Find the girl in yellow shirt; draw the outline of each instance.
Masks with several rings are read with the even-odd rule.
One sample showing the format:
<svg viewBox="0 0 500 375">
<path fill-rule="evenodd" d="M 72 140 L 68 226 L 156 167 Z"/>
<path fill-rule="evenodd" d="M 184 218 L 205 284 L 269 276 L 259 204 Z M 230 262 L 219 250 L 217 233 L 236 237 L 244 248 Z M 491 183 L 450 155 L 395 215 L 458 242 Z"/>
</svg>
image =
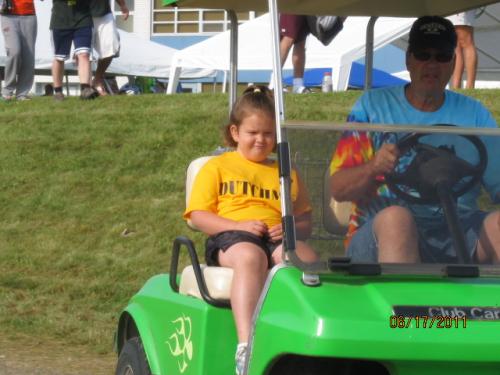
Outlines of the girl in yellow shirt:
<svg viewBox="0 0 500 375">
<path fill-rule="evenodd" d="M 202 168 L 196 178 L 191 196 L 183 218 L 191 220 L 194 225 L 209 236 L 206 246 L 207 264 L 229 267 L 234 270 L 230 299 L 237 330 L 239 342 L 236 354 L 236 374 L 242 374 L 253 312 L 267 276 L 268 268 L 282 261 L 282 233 L 278 163 L 268 158 L 276 146 L 275 117 L 274 103 L 271 91 L 265 86 L 248 88 L 236 102 L 231 112 L 229 124 L 225 128 L 224 137 L 227 144 L 235 148 L 235 152 L 229 152 L 211 159 Z M 311 231 L 311 209 L 306 190 L 295 170 L 293 170 L 291 191 L 297 234 L 297 238 L 307 238 Z M 314 252 L 306 243 L 299 240 L 296 245 L 297 254 L 303 261 L 312 261 L 317 258 Z"/>
</svg>

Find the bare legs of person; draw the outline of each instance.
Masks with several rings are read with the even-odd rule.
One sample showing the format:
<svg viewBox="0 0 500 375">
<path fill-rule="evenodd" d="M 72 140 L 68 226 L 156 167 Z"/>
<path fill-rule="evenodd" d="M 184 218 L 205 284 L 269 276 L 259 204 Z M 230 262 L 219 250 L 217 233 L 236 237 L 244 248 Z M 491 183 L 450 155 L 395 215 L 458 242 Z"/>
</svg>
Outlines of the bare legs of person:
<svg viewBox="0 0 500 375">
<path fill-rule="evenodd" d="M 295 43 L 292 54 L 292 63 L 293 67 L 294 77 L 299 78 L 303 78 L 304 74 L 305 66 L 305 61 L 306 57 L 305 52 L 305 39 L 304 41 Z"/>
<path fill-rule="evenodd" d="M 479 263 L 500 263 L 500 211 L 494 211 L 487 216 L 482 226 L 477 247 L 477 259 Z"/>
<path fill-rule="evenodd" d="M 64 95 L 62 91 L 63 80 L 64 68 L 64 61 L 60 60 L 54 59 L 52 65 L 52 71 L 53 87 L 54 91 L 53 96 L 54 100 L 59 101 L 64 100 Z"/>
<path fill-rule="evenodd" d="M 230 301 L 237 330 L 238 342 L 239 342 L 236 354 L 236 368 L 238 374 L 242 373 L 252 321 L 252 317 L 265 282 L 268 272 L 268 260 L 266 254 L 257 245 L 247 242 L 241 242 L 230 247 L 225 252 L 219 251 L 219 264 L 224 267 L 230 267 L 234 271 L 232 280 Z M 310 247 L 301 241 L 297 241 L 297 250 L 298 254 L 301 259 L 315 259 L 316 255 Z M 282 246 L 279 246 L 273 253 L 272 259 L 274 264 L 281 262 L 282 256 Z"/>
<path fill-rule="evenodd" d="M 88 53 L 83 52 L 76 55 L 76 60 L 78 68 L 78 73 L 81 89 L 80 99 L 93 99 L 97 95 L 90 87 L 90 79 L 91 75 L 90 70 L 90 61 Z M 63 100 L 64 96 L 62 92 L 63 77 L 64 71 L 64 61 L 60 60 L 54 59 L 52 66 L 52 74 L 54 90 L 54 100 Z"/>
<path fill-rule="evenodd" d="M 268 266 L 268 262 L 266 254 L 257 245 L 246 242 L 241 242 L 232 246 L 224 252 L 219 251 L 219 262 L 221 266 L 233 268 L 234 273 L 231 288 L 231 294 L 230 299 L 237 330 L 238 339 L 240 343 L 247 342 L 250 330 L 252 315 L 256 305 L 267 276 Z"/>
<path fill-rule="evenodd" d="M 94 99 L 99 96 L 98 91 L 91 87 L 90 83 L 91 79 L 91 70 L 89 54 L 84 52 L 79 54 L 76 56 L 78 67 L 78 74 L 79 76 L 81 93 L 80 94 L 80 99 L 86 100 L 90 100 Z"/>
<path fill-rule="evenodd" d="M 80 84 L 90 84 L 90 66 L 89 55 L 86 53 L 82 53 L 77 55 L 78 72 Z M 59 60 L 55 59 L 52 65 L 52 69 L 53 87 L 62 87 L 63 82 L 64 66 L 64 61 Z"/>
<path fill-rule="evenodd" d="M 97 91 L 98 91 L 101 96 L 107 95 L 106 86 L 105 88 L 104 79 L 104 75 L 107 69 L 111 63 L 113 58 L 113 56 L 101 59 L 98 60 L 94 78 L 93 85 Z"/>
<path fill-rule="evenodd" d="M 294 43 L 294 39 L 291 38 L 287 36 L 283 36 L 280 41 L 280 56 L 281 66 L 283 67 L 284 64 L 288 56 L 290 50 Z"/>
<path fill-rule="evenodd" d="M 420 261 L 418 247 L 418 234 L 415 222 L 409 210 L 403 207 L 397 206 L 392 206 L 382 210 L 376 215 L 373 225 L 373 230 L 377 239 L 379 251 L 378 257 L 379 262 L 384 263 L 417 263 Z M 477 246 L 476 259 L 477 263 L 500 263 L 500 211 L 494 211 L 487 216 L 482 226 Z"/>
<path fill-rule="evenodd" d="M 473 36 L 473 27 L 469 26 L 461 26 L 459 25 L 455 27 L 457 35 L 457 46 L 455 51 L 456 57 L 455 66 L 450 85 L 451 88 L 456 89 L 462 87 L 462 77 L 465 67 L 466 77 L 466 84 L 465 88 L 470 89 L 475 87 L 477 64 L 477 53 Z"/>
<path fill-rule="evenodd" d="M 64 61 L 62 61 L 54 59 L 52 65 L 52 71 L 53 87 L 58 88 L 62 87 L 63 81 L 64 65 Z"/>
<path fill-rule="evenodd" d="M 280 41 L 280 52 L 281 66 L 283 66 L 288 56 L 290 50 L 293 45 L 292 59 L 294 82 L 294 92 L 301 93 L 305 91 L 304 82 L 303 80 L 305 67 L 305 40 L 300 42 L 295 42 L 295 40 L 287 36 L 283 36 Z"/>
<path fill-rule="evenodd" d="M 280 58 L 281 66 L 282 68 L 288 56 L 289 52 L 292 47 L 294 43 L 294 39 L 291 38 L 286 36 L 282 36 L 280 40 Z M 271 73 L 270 83 L 269 84 L 269 88 L 272 89 L 274 88 L 274 80 L 275 78 L 274 73 Z"/>
<path fill-rule="evenodd" d="M 268 274 L 268 260 L 266 254 L 257 245 L 247 242 L 241 242 L 232 246 L 224 252 L 219 251 L 219 264 L 224 267 L 231 267 L 234 271 L 231 289 L 231 304 L 236 323 L 238 338 L 240 342 L 246 342 L 250 333 L 251 321 L 254 310 Z M 306 243 L 297 240 L 297 253 L 300 259 L 306 262 L 310 262 L 318 258 L 315 253 Z M 282 247 L 281 245 L 272 253 L 272 261 L 274 265 L 282 262 Z"/>
<path fill-rule="evenodd" d="M 380 211 L 375 217 L 373 224 L 373 229 L 378 245 L 378 261 L 382 263 L 418 263 L 420 259 L 418 248 L 418 234 L 416 224 L 410 211 L 404 207 L 398 206 L 390 206 Z"/>
<path fill-rule="evenodd" d="M 87 53 L 81 53 L 76 56 L 78 67 L 78 74 L 80 82 L 80 84 L 90 85 L 90 81 L 91 73 L 89 54 Z"/>
</svg>

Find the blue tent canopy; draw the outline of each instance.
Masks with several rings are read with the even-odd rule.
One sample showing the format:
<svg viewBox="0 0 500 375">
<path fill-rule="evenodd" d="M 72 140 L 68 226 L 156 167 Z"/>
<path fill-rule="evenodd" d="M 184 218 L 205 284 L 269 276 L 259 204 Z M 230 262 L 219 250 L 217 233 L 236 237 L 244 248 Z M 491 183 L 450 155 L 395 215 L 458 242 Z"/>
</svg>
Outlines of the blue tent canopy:
<svg viewBox="0 0 500 375">
<path fill-rule="evenodd" d="M 373 69 L 372 82 L 372 88 L 400 85 L 408 82 L 408 81 L 401 79 L 379 69 Z M 348 84 L 349 88 L 358 88 L 362 89 L 364 87 L 365 69 L 363 64 L 353 62 L 352 65 Z M 305 86 L 320 86 L 325 72 L 331 71 L 331 68 L 318 68 L 314 69 L 309 69 L 305 71 L 304 78 L 304 82 Z M 284 83 L 288 85 L 293 85 L 293 76 L 288 76 L 284 78 Z"/>
</svg>

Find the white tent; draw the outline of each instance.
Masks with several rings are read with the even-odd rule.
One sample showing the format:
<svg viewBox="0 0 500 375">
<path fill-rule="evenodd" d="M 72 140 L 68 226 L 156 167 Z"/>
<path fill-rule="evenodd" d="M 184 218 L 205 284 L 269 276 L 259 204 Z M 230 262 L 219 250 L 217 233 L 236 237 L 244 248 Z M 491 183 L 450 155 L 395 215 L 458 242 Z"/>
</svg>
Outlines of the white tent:
<svg viewBox="0 0 500 375">
<path fill-rule="evenodd" d="M 333 88 L 337 90 L 346 90 L 352 62 L 365 55 L 365 32 L 369 17 L 349 17 L 344 24 L 344 28 L 329 45 L 325 47 L 314 37 L 309 37 L 306 46 L 306 69 L 332 67 Z M 178 79 L 185 69 L 199 68 L 225 71 L 229 71 L 229 32 L 227 31 L 204 41 L 175 53 L 172 62 L 168 88 L 166 93 L 173 93 Z M 267 14 L 239 26 L 238 39 L 238 68 L 242 70 L 271 70 L 272 66 L 269 18 Z M 375 27 L 374 48 L 377 49 L 382 47 L 405 34 L 411 25 L 414 19 L 406 18 L 393 18 L 383 17 L 378 20 Z M 291 69 L 291 53 L 285 64 L 284 69 Z"/>
<path fill-rule="evenodd" d="M 346 90 L 352 62 L 364 56 L 367 17 L 349 17 L 344 24 L 344 28 L 329 46 L 325 47 L 313 37 L 308 37 L 306 56 L 306 69 L 332 67 L 333 86 L 335 90 Z M 478 55 L 477 87 L 498 87 L 500 79 L 500 50 L 497 45 L 500 34 L 500 2 L 486 7 L 482 13 L 478 11 L 474 32 Z M 167 93 L 172 93 L 179 75 L 187 68 L 200 68 L 224 71 L 229 71 L 229 32 L 225 32 L 197 44 L 175 53 L 172 62 L 169 82 L 173 85 L 167 89 Z M 269 17 L 265 15 L 239 26 L 238 68 L 242 70 L 272 70 Z M 375 22 L 374 43 L 375 50 L 391 43 L 405 50 L 409 30 L 415 18 L 393 18 L 381 17 Z M 291 69 L 290 56 L 283 68 Z M 396 75 L 408 79 L 407 71 Z"/>
<path fill-rule="evenodd" d="M 498 41 L 500 37 L 500 3 L 498 3 L 487 7 L 477 20 L 474 30 L 475 34 L 475 40 L 478 52 L 478 70 L 477 79 L 487 81 L 500 81 L 500 50 L 498 47 Z"/>
<path fill-rule="evenodd" d="M 121 45 L 121 49 L 119 58 L 114 59 L 107 72 L 122 75 L 141 76 L 163 78 L 167 78 L 169 74 L 170 62 L 176 50 L 172 48 L 159 44 L 130 33 L 120 30 Z M 35 65 L 37 70 L 50 70 L 53 58 L 53 50 L 51 42 L 51 34 L 49 28 L 52 4 L 52 0 L 35 1 L 37 14 L 38 30 L 35 54 Z M 0 66 L 5 66 L 5 52 L 4 39 L 0 35 Z M 66 70 L 75 70 L 75 66 L 72 62 L 66 61 Z"/>
</svg>

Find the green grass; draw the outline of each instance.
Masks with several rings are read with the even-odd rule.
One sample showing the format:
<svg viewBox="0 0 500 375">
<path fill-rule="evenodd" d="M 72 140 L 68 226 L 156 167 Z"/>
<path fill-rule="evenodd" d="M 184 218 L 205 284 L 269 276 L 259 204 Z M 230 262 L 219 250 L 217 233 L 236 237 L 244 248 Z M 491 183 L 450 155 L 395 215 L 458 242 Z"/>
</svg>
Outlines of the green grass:
<svg viewBox="0 0 500 375">
<path fill-rule="evenodd" d="M 218 94 L 171 96 L 106 97 L 92 102 L 82 102 L 74 98 L 57 104 L 49 98 L 36 98 L 30 102 L 0 103 L 0 323 L 4 335 L 18 334 L 61 341 L 67 345 L 82 345 L 95 352 L 108 353 L 112 350 L 112 337 L 120 311 L 129 299 L 151 275 L 168 271 L 170 247 L 174 237 L 186 233 L 201 245 L 203 236 L 189 231 L 181 218 L 184 206 L 184 173 L 189 160 L 213 151 L 220 143 L 220 128 L 227 116 L 227 96 Z M 295 119 L 343 121 L 360 92 L 334 94 L 301 96 L 288 95 L 286 104 L 287 118 Z M 499 91 L 478 91 L 471 93 L 485 102 L 500 121 Z"/>
<path fill-rule="evenodd" d="M 87 103 L 75 100 L 55 104 L 51 99 L 38 99 L 28 103 L 11 103 L 1 109 L 0 145 L 2 178 L 0 182 L 0 261 L 2 269 L 0 280 L 2 299 L 0 307 L 0 325 L 7 329 L 38 335 L 47 335 L 66 340 L 70 343 L 87 344 L 100 351 L 111 351 L 111 338 L 117 314 L 126 301 L 150 275 L 167 270 L 170 243 L 175 235 L 187 231 L 180 217 L 183 205 L 184 167 L 193 156 L 211 151 L 218 142 L 218 127 L 225 115 L 225 98 L 221 96 L 204 97 L 200 96 L 180 97 L 149 96 L 137 98 L 119 97 Z"/>
</svg>

